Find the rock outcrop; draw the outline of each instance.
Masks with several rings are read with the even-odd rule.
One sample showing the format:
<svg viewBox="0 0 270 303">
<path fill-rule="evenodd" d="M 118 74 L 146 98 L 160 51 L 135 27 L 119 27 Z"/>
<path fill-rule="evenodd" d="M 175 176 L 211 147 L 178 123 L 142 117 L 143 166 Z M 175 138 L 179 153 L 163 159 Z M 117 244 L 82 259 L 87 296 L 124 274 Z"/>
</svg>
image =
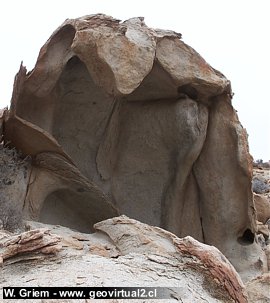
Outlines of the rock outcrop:
<svg viewBox="0 0 270 303">
<path fill-rule="evenodd" d="M 5 109 L 0 109 L 0 141 L 2 141 L 3 132 L 4 116 Z"/>
<path fill-rule="evenodd" d="M 63 247 L 57 243 L 61 242 L 59 238 L 50 234 L 48 229 L 37 229 L 31 231 L 25 232 L 18 235 L 11 236 L 3 233 L 0 237 L 1 237 L 0 248 L 0 266 L 3 266 L 4 261 L 8 259 L 13 259 L 18 256 L 22 258 L 21 261 L 27 253 L 39 252 L 43 254 L 55 254 Z M 29 257 L 24 258 L 26 259 Z"/>
<path fill-rule="evenodd" d="M 270 273 L 265 273 L 265 274 L 259 277 L 258 277 L 247 283 L 246 288 L 247 286 L 248 296 L 249 302 L 256 303 L 266 303 L 270 302 Z"/>
<path fill-rule="evenodd" d="M 89 287 L 102 286 L 112 287 L 119 286 L 156 287 L 161 286 L 167 289 L 168 294 L 166 302 L 237 302 L 242 303 L 247 302 L 246 290 L 238 274 L 226 258 L 214 247 L 203 244 L 188 236 L 182 239 L 162 229 L 146 225 L 125 216 L 120 216 L 95 224 L 96 233 L 84 234 L 58 226 L 50 226 L 33 222 L 28 222 L 28 231 L 16 236 L 0 234 L 0 255 L 4 261 L 2 265 L 0 280 L 0 293 L 3 287 L 12 285 L 13 286 L 35 287 L 40 286 L 85 286 Z M 33 302 L 50 302 L 50 300 L 37 299 Z M 75 302 L 91 302 L 91 300 L 83 299 Z M 122 300 L 104 301 L 109 302 L 125 302 Z M 147 302 L 156 302 L 160 300 L 147 300 Z M 131 300 L 131 302 L 138 302 L 138 300 Z M 13 252 L 17 250 L 17 256 Z M 32 251 L 28 248 L 32 246 Z"/>
<path fill-rule="evenodd" d="M 148 28 L 141 18 L 134 18 L 123 22 L 104 15 L 91 15 L 76 19 L 68 19 L 52 35 L 41 49 L 35 68 L 29 72 L 22 65 L 16 77 L 10 110 L 5 112 L 4 119 L 0 118 L 0 129 L 4 123 L 3 134 L 5 142 L 32 157 L 32 163 L 26 173 L 26 185 L 22 206 L 26 218 L 53 224 L 60 224 L 88 233 L 95 223 L 121 214 L 125 214 L 146 223 L 162 227 L 180 237 L 191 236 L 202 242 L 218 247 L 235 265 L 243 277 L 249 278 L 261 272 L 265 261 L 256 242 L 256 219 L 251 188 L 252 162 L 249 154 L 246 133 L 239 121 L 231 103 L 232 96 L 230 82 L 219 72 L 213 68 L 193 49 L 181 40 L 181 35 L 174 32 Z"/>
<path fill-rule="evenodd" d="M 254 194 L 254 199 L 257 216 L 257 220 L 263 223 L 264 225 L 270 218 L 270 202 L 267 198 L 267 197 L 261 194 Z"/>
</svg>

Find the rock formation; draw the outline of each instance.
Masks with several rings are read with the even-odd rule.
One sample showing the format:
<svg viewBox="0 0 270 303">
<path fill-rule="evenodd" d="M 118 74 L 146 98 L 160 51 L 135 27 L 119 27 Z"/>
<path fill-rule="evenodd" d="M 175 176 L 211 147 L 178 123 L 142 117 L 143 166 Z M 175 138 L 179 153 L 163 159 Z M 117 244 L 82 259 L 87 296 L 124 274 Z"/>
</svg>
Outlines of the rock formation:
<svg viewBox="0 0 270 303">
<path fill-rule="evenodd" d="M 232 302 L 246 303 L 247 298 L 244 286 L 239 276 L 231 264 L 216 248 L 201 243 L 189 237 L 181 239 L 166 231 L 156 227 L 151 227 L 134 220 L 121 216 L 95 224 L 96 232 L 91 234 L 83 234 L 58 226 L 45 226 L 40 223 L 29 222 L 28 226 L 30 230 L 16 236 L 0 234 L 0 256 L 4 259 L 0 281 L 0 286 L 22 286 L 26 287 L 49 286 L 59 287 L 66 286 L 92 286 L 123 287 L 128 286 L 153 287 L 164 286 L 170 294 L 169 299 L 163 302 Z M 102 300 L 100 302 L 123 302 L 126 300 Z M 82 299 L 75 302 L 92 302 L 92 300 Z M 52 301 L 37 299 L 33 302 L 50 302 Z M 158 302 L 161 300 L 147 300 L 147 302 Z M 131 300 L 131 302 L 138 302 L 138 300 Z M 22 252 L 28 253 L 22 256 Z M 32 270 L 28 271 L 30 265 Z M 17 250 L 17 255 L 13 254 Z M 48 255 L 49 252 L 54 254 Z"/>
<path fill-rule="evenodd" d="M 35 252 L 36 253 L 40 251 L 43 254 L 55 254 L 63 247 L 57 243 L 61 242 L 58 237 L 49 234 L 49 229 L 38 229 L 34 230 L 22 233 L 23 234 L 13 236 L 2 234 L 1 237 L 1 243 L 0 266 L 2 266 L 4 262 L 9 259 L 16 257 L 14 256 L 19 256 L 23 259 L 27 260 L 28 258 L 23 254 Z"/>
<path fill-rule="evenodd" d="M 265 224 L 270 217 L 270 203 L 267 198 L 267 197 L 261 194 L 256 194 L 255 192 L 254 196 L 254 200 L 257 214 L 257 220 Z"/>
<path fill-rule="evenodd" d="M 5 142 L 33 159 L 24 176 L 12 185 L 23 191 L 20 201 L 25 217 L 46 223 L 59 224 L 89 233 L 95 223 L 121 214 L 125 214 L 146 223 L 164 228 L 180 237 L 191 236 L 200 241 L 217 247 L 231 260 L 244 278 L 249 278 L 262 271 L 265 261 L 256 242 L 256 219 L 251 188 L 252 162 L 249 154 L 246 133 L 239 121 L 231 103 L 232 96 L 230 82 L 219 72 L 213 68 L 193 49 L 181 40 L 181 34 L 170 31 L 148 28 L 141 18 L 133 18 L 123 22 L 104 15 L 92 15 L 74 19 L 68 19 L 52 35 L 41 49 L 34 69 L 28 73 L 23 65 L 16 76 L 10 110 L 4 112 L 4 119 L 0 117 L 0 126 Z"/>
<path fill-rule="evenodd" d="M 270 302 L 270 293 L 269 289 L 270 283 L 270 273 L 265 273 L 265 274 L 252 280 L 253 281 L 248 282 L 246 286 L 247 286 L 249 302 L 256 303 L 266 303 Z"/>
</svg>

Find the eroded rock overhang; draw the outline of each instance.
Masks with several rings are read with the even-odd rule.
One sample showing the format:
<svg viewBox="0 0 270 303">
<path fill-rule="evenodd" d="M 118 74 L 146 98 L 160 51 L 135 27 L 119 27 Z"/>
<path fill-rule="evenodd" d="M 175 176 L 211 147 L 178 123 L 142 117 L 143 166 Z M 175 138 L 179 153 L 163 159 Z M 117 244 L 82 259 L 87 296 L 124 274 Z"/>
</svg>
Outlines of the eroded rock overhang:
<svg viewBox="0 0 270 303">
<path fill-rule="evenodd" d="M 201 241 L 217 246 L 229 257 L 236 252 L 231 249 L 232 245 L 239 245 L 239 254 L 243 245 L 254 245 L 255 218 L 251 187 L 251 164 L 246 135 L 231 104 L 231 86 L 226 77 L 212 67 L 193 49 L 181 40 L 181 34 L 170 31 L 148 28 L 142 18 L 133 18 L 123 22 L 100 14 L 67 20 L 52 35 L 41 49 L 35 68 L 29 73 L 22 65 L 15 81 L 11 107 L 5 116 L 4 138 L 20 150 L 34 158 L 24 205 L 25 215 L 51 223 L 59 223 L 85 231 L 88 225 L 121 213 L 153 225 L 161 226 L 181 236 L 190 235 Z"/>
</svg>

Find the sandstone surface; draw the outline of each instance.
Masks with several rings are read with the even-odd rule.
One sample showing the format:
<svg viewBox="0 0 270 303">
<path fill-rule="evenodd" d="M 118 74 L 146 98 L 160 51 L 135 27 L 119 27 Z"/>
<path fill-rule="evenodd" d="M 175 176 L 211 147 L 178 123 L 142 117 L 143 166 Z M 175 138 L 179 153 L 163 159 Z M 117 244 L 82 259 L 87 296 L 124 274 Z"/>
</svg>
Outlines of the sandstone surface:
<svg viewBox="0 0 270 303">
<path fill-rule="evenodd" d="M 266 223 L 269 218 L 270 220 L 270 202 L 266 196 L 261 194 L 254 194 L 254 201 L 257 214 L 257 220 L 263 223 Z"/>
<path fill-rule="evenodd" d="M 269 291 L 270 283 L 270 273 L 265 273 L 265 274 L 252 280 L 253 281 L 248 282 L 246 286 L 247 286 L 249 302 L 256 303 L 266 303 L 270 302 L 270 289 Z"/>
<path fill-rule="evenodd" d="M 181 239 L 164 230 L 141 223 L 125 216 L 120 216 L 100 222 L 95 225 L 96 232 L 91 234 L 84 234 L 58 226 L 52 226 L 29 221 L 28 226 L 29 230 L 16 236 L 1 232 L 0 237 L 0 255 L 2 259 L 0 282 L 0 293 L 3 286 L 21 286 L 22 284 L 26 287 L 47 286 L 93 286 L 113 286 L 154 287 L 163 286 L 170 295 L 164 300 L 159 298 L 158 302 L 242 302 L 247 302 L 246 290 L 238 274 L 228 260 L 214 247 L 202 244 L 189 236 Z M 124 302 L 124 300 L 102 300 L 99 302 Z M 33 302 L 53 302 L 53 300 L 37 299 Z M 94 302 L 89 299 L 75 301 L 78 302 Z M 147 302 L 157 302 L 157 300 L 147 300 Z M 139 302 L 134 299 L 129 302 Z M 73 302 L 71 299 L 64 302 Z M 7 303 L 15 301 L 6 300 Z"/>
<path fill-rule="evenodd" d="M 230 83 L 223 74 L 213 68 L 193 49 L 181 40 L 181 34 L 147 27 L 142 18 L 133 18 L 123 22 L 105 15 L 101 14 L 66 20 L 52 35 L 41 49 L 34 69 L 30 72 L 22 65 L 15 79 L 10 110 L 4 112 L 0 122 L 5 144 L 14 147 L 31 158 L 31 163 L 25 167 L 23 177 L 19 176 L 12 184 L 3 184 L 2 194 L 23 211 L 25 218 L 52 224 L 60 224 L 84 232 L 93 232 L 92 226 L 97 222 L 123 214 L 151 225 L 159 226 L 181 237 L 191 236 L 200 241 L 217 247 L 234 265 L 244 280 L 249 280 L 265 270 L 266 258 L 258 243 L 256 233 L 256 216 L 251 187 L 252 173 L 252 161 L 249 154 L 246 132 L 239 121 L 231 102 L 232 95 Z M 13 190 L 20 193 L 20 198 L 12 194 Z"/>
</svg>

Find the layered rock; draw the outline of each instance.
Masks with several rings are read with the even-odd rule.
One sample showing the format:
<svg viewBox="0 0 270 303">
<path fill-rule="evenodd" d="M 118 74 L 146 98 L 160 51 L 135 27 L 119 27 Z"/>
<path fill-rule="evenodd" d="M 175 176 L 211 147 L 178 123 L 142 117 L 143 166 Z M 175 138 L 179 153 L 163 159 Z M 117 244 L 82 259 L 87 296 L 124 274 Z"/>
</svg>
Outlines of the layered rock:
<svg viewBox="0 0 270 303">
<path fill-rule="evenodd" d="M 164 287 L 164 291 L 161 295 L 168 299 L 163 302 L 237 302 L 242 303 L 247 302 L 246 290 L 239 276 L 231 264 L 216 248 L 201 243 L 190 237 L 180 239 L 168 232 L 159 228 L 146 225 L 125 216 L 121 216 L 95 224 L 96 232 L 91 234 L 84 234 L 58 226 L 50 226 L 33 222 L 28 222 L 28 231 L 16 236 L 0 233 L 0 256 L 3 260 L 2 269 L 3 274 L 0 278 L 0 293 L 5 286 L 22 286 L 26 287 L 49 286 L 59 287 L 63 285 L 67 286 L 94 287 L 100 286 L 111 287 Z M 124 300 L 104 300 L 100 302 L 124 302 Z M 51 302 L 50 300 L 40 299 L 35 299 L 34 302 Z M 75 302 L 87 302 L 92 300 L 82 299 Z M 155 302 L 164 300 L 147 300 L 147 302 Z M 131 300 L 131 302 L 138 302 L 138 300 Z"/>
<path fill-rule="evenodd" d="M 28 257 L 25 258 L 25 254 L 34 252 L 37 253 L 39 252 L 43 254 L 55 254 L 63 247 L 58 244 L 61 240 L 55 236 L 50 234 L 48 229 L 37 229 L 31 231 L 25 232 L 18 235 L 14 235 L 6 234 L 3 231 L 0 236 L 0 266 L 2 266 L 6 260 L 13 259 L 16 257 L 20 257 L 23 259 L 27 259 Z"/>
<path fill-rule="evenodd" d="M 64 225 L 83 231 L 91 231 L 92 224 L 119 214 L 124 214 L 147 223 L 165 228 L 181 237 L 190 235 L 198 240 L 218 247 L 243 271 L 252 269 L 251 276 L 261 271 L 264 263 L 255 240 L 255 213 L 251 188 L 252 164 L 248 149 L 246 132 L 241 125 L 231 104 L 231 93 L 230 82 L 219 72 L 214 69 L 194 50 L 181 40 L 181 35 L 171 31 L 149 29 L 140 17 L 123 22 L 104 15 L 90 15 L 78 19 L 66 20 L 62 26 L 56 30 L 41 49 L 35 68 L 29 74 L 22 65 L 16 77 L 10 111 L 5 114 L 4 140 L 33 158 L 28 185 L 25 195 L 24 212 L 26 217 L 45 222 Z"/>
</svg>

